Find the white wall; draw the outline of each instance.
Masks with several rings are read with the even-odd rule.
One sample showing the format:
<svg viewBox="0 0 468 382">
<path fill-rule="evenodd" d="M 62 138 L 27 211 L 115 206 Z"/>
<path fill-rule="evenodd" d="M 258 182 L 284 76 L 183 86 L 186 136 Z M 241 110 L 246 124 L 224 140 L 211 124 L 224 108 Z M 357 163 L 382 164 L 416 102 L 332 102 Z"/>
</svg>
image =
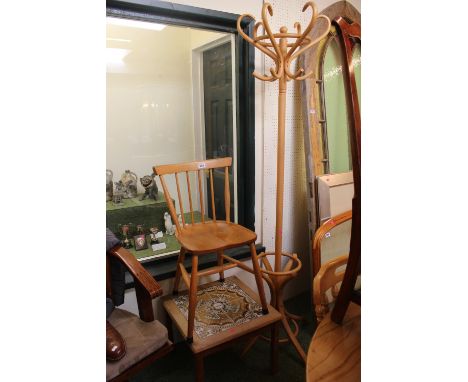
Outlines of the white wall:
<svg viewBox="0 0 468 382">
<path fill-rule="evenodd" d="M 196 160 L 195 147 L 195 135 L 193 117 L 192 82 L 192 49 L 204 43 L 220 38 L 226 34 L 168 26 L 161 31 L 131 28 L 113 25 L 107 25 L 107 50 L 111 55 L 114 49 L 124 49 L 129 52 L 121 62 L 113 60 L 107 64 L 107 121 L 106 135 L 107 139 L 106 166 L 114 172 L 114 181 L 119 180 L 122 173 L 127 169 L 134 171 L 139 177 L 152 173 L 152 166 L 156 165 Z M 188 209 L 188 198 L 184 179 L 181 179 L 184 206 Z M 176 194 L 175 178 L 171 177 L 166 180 L 172 193 Z M 194 197 L 194 209 L 198 208 L 198 198 Z M 138 183 L 139 192 L 144 192 L 142 186 Z M 159 178 L 155 178 L 161 191 Z M 195 176 L 190 181 L 195 184 Z"/>
</svg>

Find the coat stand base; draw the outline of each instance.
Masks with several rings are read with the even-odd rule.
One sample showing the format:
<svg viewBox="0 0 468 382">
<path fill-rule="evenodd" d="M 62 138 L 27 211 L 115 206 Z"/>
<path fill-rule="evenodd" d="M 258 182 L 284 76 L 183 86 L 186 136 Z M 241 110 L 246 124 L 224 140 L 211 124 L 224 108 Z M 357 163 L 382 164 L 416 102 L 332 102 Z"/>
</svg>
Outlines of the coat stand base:
<svg viewBox="0 0 468 382">
<path fill-rule="evenodd" d="M 283 293 L 284 288 L 288 282 L 296 276 L 303 265 L 296 254 L 281 253 L 282 257 L 288 258 L 287 263 L 280 272 L 274 272 L 268 259 L 268 256 L 275 256 L 275 253 L 262 253 L 257 256 L 264 266 L 261 270 L 264 278 L 269 286 L 271 295 L 271 305 L 280 312 L 282 325 L 287 337 L 280 338 L 277 342 L 282 343 L 291 342 L 305 365 L 306 361 L 306 354 L 299 342 L 297 338 L 299 331 L 299 326 L 297 321 L 305 319 L 303 317 L 289 313 L 284 306 Z M 244 356 L 256 342 L 260 338 L 271 341 L 270 337 L 262 336 L 255 336 L 246 345 L 241 355 Z M 291 322 L 294 327 L 294 332 L 291 327 Z"/>
</svg>

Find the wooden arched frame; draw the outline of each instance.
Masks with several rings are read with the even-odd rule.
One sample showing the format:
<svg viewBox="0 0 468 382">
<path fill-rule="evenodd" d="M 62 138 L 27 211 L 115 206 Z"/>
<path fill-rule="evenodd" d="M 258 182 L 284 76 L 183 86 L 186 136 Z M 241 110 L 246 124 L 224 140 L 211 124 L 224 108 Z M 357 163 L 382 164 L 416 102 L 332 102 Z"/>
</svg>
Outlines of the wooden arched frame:
<svg viewBox="0 0 468 382">
<path fill-rule="evenodd" d="M 316 177 L 327 173 L 325 164 L 327 159 L 324 148 L 327 146 L 326 137 L 323 133 L 323 124 L 326 119 L 324 115 L 322 84 L 321 80 L 322 76 L 322 62 L 331 39 L 336 38 L 337 32 L 335 24 L 332 24 L 328 38 L 324 39 L 318 44 L 313 47 L 304 55 L 300 57 L 300 65 L 307 71 L 313 70 L 315 76 L 305 81 L 301 81 L 301 88 L 303 107 L 304 135 L 306 162 L 307 183 L 309 192 L 308 199 L 310 232 L 312 238 L 314 231 L 319 227 L 318 208 L 318 202 L 316 199 Z M 326 15 L 332 20 L 341 17 L 345 18 L 351 22 L 360 24 L 361 17 L 359 11 L 346 1 L 339 1 L 324 9 L 320 14 Z M 317 25 L 310 37 L 314 38 L 322 32 L 325 24 L 318 20 Z"/>
<path fill-rule="evenodd" d="M 334 308 L 331 314 L 331 318 L 334 322 L 341 323 L 351 301 L 360 304 L 360 293 L 356 293 L 354 289 L 356 281 L 361 269 L 361 167 L 361 124 L 359 103 L 357 89 L 354 74 L 354 68 L 352 60 L 353 50 L 355 45 L 361 43 L 361 31 L 360 24 L 350 22 L 341 17 L 334 19 L 333 24 L 336 26 L 341 43 L 341 46 L 346 65 L 343 66 L 343 71 L 345 78 L 345 86 L 348 94 L 347 101 L 349 132 L 350 139 L 353 169 L 354 187 L 354 196 L 352 202 L 352 222 L 350 246 L 350 251 L 347 265 L 343 280 Z"/>
</svg>

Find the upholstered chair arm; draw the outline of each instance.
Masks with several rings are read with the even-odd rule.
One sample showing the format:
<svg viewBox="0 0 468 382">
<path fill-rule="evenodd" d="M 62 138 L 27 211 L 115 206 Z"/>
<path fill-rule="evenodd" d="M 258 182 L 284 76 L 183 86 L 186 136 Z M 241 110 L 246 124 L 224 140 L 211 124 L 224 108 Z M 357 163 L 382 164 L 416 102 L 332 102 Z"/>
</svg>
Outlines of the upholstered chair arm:
<svg viewBox="0 0 468 382">
<path fill-rule="evenodd" d="M 128 250 L 118 245 L 109 250 L 108 253 L 119 260 L 127 268 L 134 278 L 135 284 L 135 288 L 140 318 L 144 321 L 154 321 L 154 313 L 152 303 L 152 299 L 162 295 L 163 291 L 160 285 Z"/>
</svg>

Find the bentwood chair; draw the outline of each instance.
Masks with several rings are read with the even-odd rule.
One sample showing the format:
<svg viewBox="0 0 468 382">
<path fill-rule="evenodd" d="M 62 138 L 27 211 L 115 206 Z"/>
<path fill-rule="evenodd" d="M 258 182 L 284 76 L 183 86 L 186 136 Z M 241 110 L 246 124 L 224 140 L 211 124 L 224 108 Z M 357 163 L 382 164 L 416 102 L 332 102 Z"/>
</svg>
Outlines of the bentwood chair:
<svg viewBox="0 0 468 382">
<path fill-rule="evenodd" d="M 348 264 L 349 254 L 349 246 L 346 252 L 332 259 L 328 262 L 322 265 L 322 252 L 323 242 L 328 235 L 333 233 L 336 228 L 342 224 L 352 219 L 353 211 L 350 210 L 335 216 L 329 219 L 320 226 L 315 233 L 313 240 L 312 250 L 313 272 L 313 286 L 312 290 L 316 316 L 319 323 L 329 310 L 328 306 L 335 302 L 338 296 L 341 285 L 344 279 L 345 272 L 338 269 Z M 360 300 L 360 282 L 356 279 L 354 279 L 352 286 L 354 296 L 353 301 L 359 304 Z"/>
<path fill-rule="evenodd" d="M 313 277 L 315 277 L 319 271 L 321 267 L 322 253 L 322 243 L 323 239 L 327 237 L 331 232 L 336 227 L 352 219 L 352 211 L 350 210 L 342 213 L 338 215 L 334 216 L 323 223 L 316 231 L 313 238 L 312 245 L 312 256 L 313 268 L 312 266 Z"/>
<path fill-rule="evenodd" d="M 313 299 L 317 321 L 317 322 L 321 322 L 326 314 L 329 312 L 329 306 L 336 300 L 345 272 L 343 268 L 346 266 L 348 259 L 348 255 L 342 255 L 322 265 L 320 269 L 313 279 Z M 330 292 L 331 298 L 329 295 Z"/>
<path fill-rule="evenodd" d="M 268 314 L 268 306 L 266 301 L 260 268 L 255 246 L 256 234 L 248 229 L 230 221 L 230 205 L 229 168 L 232 164 L 232 158 L 228 157 L 180 164 L 153 166 L 154 173 L 159 176 L 172 219 L 176 226 L 176 236 L 181 245 L 180 253 L 178 258 L 173 293 L 177 294 L 181 277 L 189 291 L 187 342 L 192 344 L 197 296 L 198 281 L 200 277 L 219 273 L 220 282 L 224 280 L 224 271 L 237 266 L 244 270 L 254 274 L 262 308 L 263 314 Z M 216 216 L 213 174 L 215 168 L 218 173 L 224 171 L 224 189 L 225 219 L 219 221 Z M 224 250 L 241 246 L 248 245 L 250 249 L 253 269 L 243 263 L 224 254 Z M 212 220 L 208 220 L 205 216 L 204 198 L 202 185 L 205 180 L 205 170 L 209 173 L 211 197 L 210 197 L 212 216 Z M 171 175 L 175 177 L 179 207 L 182 220 L 182 225 L 178 220 L 178 216 L 167 185 L 165 176 Z M 184 215 L 184 208 L 181 193 L 179 174 L 185 177 L 188 193 L 191 222 L 187 222 Z M 209 253 L 216 253 L 218 265 L 206 270 L 198 271 L 199 257 Z M 192 192 L 194 188 L 198 190 L 199 201 L 201 216 L 201 222 L 195 222 L 193 205 Z M 192 265 L 191 274 L 188 273 L 184 266 L 185 253 L 192 253 Z M 190 173 L 196 173 L 198 186 L 190 184 Z M 224 264 L 225 259 L 229 264 Z"/>
</svg>

